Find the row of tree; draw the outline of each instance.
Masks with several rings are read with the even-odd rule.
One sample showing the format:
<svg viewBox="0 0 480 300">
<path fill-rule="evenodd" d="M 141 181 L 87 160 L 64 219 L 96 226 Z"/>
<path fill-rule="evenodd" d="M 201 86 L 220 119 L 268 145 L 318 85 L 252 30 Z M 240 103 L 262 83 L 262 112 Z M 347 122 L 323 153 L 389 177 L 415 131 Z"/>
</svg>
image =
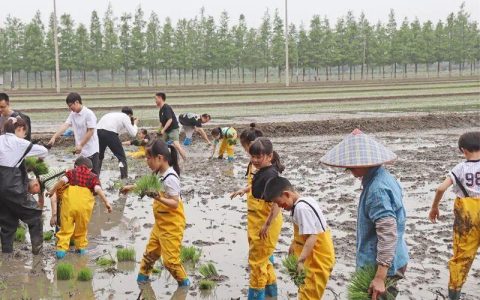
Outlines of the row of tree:
<svg viewBox="0 0 480 300">
<path fill-rule="evenodd" d="M 101 70 L 108 70 L 113 84 L 118 70 L 123 72 L 126 85 L 128 71 L 135 71 L 140 85 L 146 76 L 153 85 L 159 84 L 159 73 L 168 81 L 172 76 L 172 69 L 179 80 L 200 76 L 206 84 L 207 74 L 216 75 L 217 82 L 235 72 L 243 83 L 246 70 L 253 75 L 255 83 L 258 69 L 268 80 L 269 68 L 276 68 L 279 78 L 285 68 L 285 46 L 284 23 L 277 9 L 273 14 L 265 13 L 259 28 L 248 27 L 243 14 L 233 26 L 226 11 L 222 13 L 218 22 L 211 16 L 206 16 L 203 9 L 197 17 L 190 19 L 180 19 L 174 25 L 168 17 L 162 24 L 154 11 L 147 20 L 140 6 L 133 15 L 125 13 L 119 18 L 115 17 L 110 5 L 102 19 L 96 11 L 92 12 L 89 27 L 81 23 L 76 24 L 69 14 L 62 14 L 59 23 L 60 68 L 67 72 L 67 84 L 72 86 L 72 72 L 81 72 L 82 85 L 86 85 L 87 72 L 95 72 L 98 86 L 101 80 L 100 75 Z M 351 79 L 355 68 L 361 68 L 361 78 L 367 77 L 369 72 L 385 73 L 385 66 L 392 67 L 392 77 L 397 77 L 397 68 L 406 75 L 408 65 L 413 65 L 416 73 L 419 64 L 425 64 L 428 72 L 430 67 L 436 64 L 436 72 L 440 72 L 440 63 L 447 63 L 450 72 L 454 63 L 462 73 L 467 68 L 473 70 L 480 59 L 480 33 L 477 22 L 472 20 L 462 4 L 458 12 L 449 14 L 446 20 L 435 23 L 428 21 L 422 23 L 416 18 L 411 21 L 406 18 L 399 24 L 392 9 L 387 23 L 370 24 L 363 12 L 357 19 L 351 11 L 331 25 L 329 19 L 315 14 L 310 21 L 309 26 L 288 24 L 289 65 L 304 77 L 306 70 L 324 74 L 327 80 L 333 76 Z M 22 71 L 27 73 L 27 80 L 33 75 L 36 88 L 38 83 L 43 87 L 44 72 L 55 70 L 53 29 L 54 19 L 52 14 L 46 28 L 38 11 L 33 19 L 26 24 L 17 18 L 9 16 L 0 30 L 0 72 L 11 74 L 13 87 L 17 76 Z"/>
</svg>

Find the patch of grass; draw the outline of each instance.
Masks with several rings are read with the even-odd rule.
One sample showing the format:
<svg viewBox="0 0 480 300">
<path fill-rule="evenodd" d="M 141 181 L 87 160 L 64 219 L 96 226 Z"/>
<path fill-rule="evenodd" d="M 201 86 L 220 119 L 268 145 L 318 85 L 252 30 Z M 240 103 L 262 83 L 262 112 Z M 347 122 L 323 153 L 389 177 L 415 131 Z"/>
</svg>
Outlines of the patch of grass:
<svg viewBox="0 0 480 300">
<path fill-rule="evenodd" d="M 199 272 L 205 279 L 209 279 L 218 278 L 219 276 L 218 272 L 217 272 L 216 268 L 213 263 L 208 263 L 199 267 Z"/>
<path fill-rule="evenodd" d="M 297 268 L 298 262 L 298 258 L 294 255 L 289 255 L 282 261 L 282 265 L 286 268 L 288 274 L 293 281 L 296 286 L 299 287 L 304 284 L 305 279 L 306 277 L 307 271 L 306 269 L 301 272 L 298 272 Z"/>
<path fill-rule="evenodd" d="M 77 275 L 77 280 L 82 281 L 89 281 L 93 279 L 93 272 L 90 268 L 86 267 L 80 269 Z"/>
<path fill-rule="evenodd" d="M 180 254 L 180 258 L 182 263 L 190 263 L 197 264 L 200 259 L 202 251 L 198 248 L 194 246 L 182 247 L 184 246 L 182 246 Z"/>
<path fill-rule="evenodd" d="M 63 262 L 58 264 L 56 269 L 57 279 L 60 280 L 69 280 L 73 278 L 74 276 L 74 268 L 72 264 Z"/>
<path fill-rule="evenodd" d="M 124 248 L 120 249 L 117 249 L 116 257 L 117 257 L 118 262 L 127 261 L 135 261 L 135 257 L 136 257 L 134 248 Z"/>
<path fill-rule="evenodd" d="M 163 184 L 162 184 L 157 176 L 153 174 L 149 174 L 151 175 L 146 175 L 137 180 L 135 184 L 135 189 L 134 187 L 133 192 L 137 194 L 142 198 L 146 195 L 146 196 L 154 198 L 158 196 L 159 192 L 163 191 Z"/>
<path fill-rule="evenodd" d="M 110 257 L 103 256 L 98 258 L 96 261 L 96 264 L 99 266 L 104 267 L 108 267 L 114 265 L 115 265 L 116 262 L 111 255 L 109 255 Z"/>
<path fill-rule="evenodd" d="M 47 231 L 43 233 L 43 239 L 44 241 L 48 241 L 52 240 L 53 236 L 54 238 L 54 233 L 51 229 L 50 231 Z"/>
<path fill-rule="evenodd" d="M 19 226 L 16 231 L 15 236 L 15 241 L 17 242 L 21 242 L 21 243 L 25 242 L 26 238 L 26 230 L 23 226 Z"/>
<path fill-rule="evenodd" d="M 216 284 L 214 281 L 206 279 L 201 279 L 199 282 L 199 289 L 202 290 L 210 290 L 214 288 Z"/>
<path fill-rule="evenodd" d="M 46 174 L 50 171 L 46 163 L 42 160 L 36 157 L 27 157 L 25 160 L 25 166 L 27 170 L 27 171 L 32 172 L 37 176 L 41 175 Z"/>
<path fill-rule="evenodd" d="M 348 297 L 349 300 L 363 300 L 372 299 L 368 292 L 369 287 L 371 282 L 375 277 L 377 268 L 373 265 L 369 265 L 362 268 L 353 273 L 350 282 L 347 287 Z M 394 281 L 390 279 L 386 279 L 385 285 L 387 292 L 383 295 L 384 299 L 391 300 L 395 298 L 392 294 L 388 292 L 388 288 L 394 284 Z"/>
</svg>

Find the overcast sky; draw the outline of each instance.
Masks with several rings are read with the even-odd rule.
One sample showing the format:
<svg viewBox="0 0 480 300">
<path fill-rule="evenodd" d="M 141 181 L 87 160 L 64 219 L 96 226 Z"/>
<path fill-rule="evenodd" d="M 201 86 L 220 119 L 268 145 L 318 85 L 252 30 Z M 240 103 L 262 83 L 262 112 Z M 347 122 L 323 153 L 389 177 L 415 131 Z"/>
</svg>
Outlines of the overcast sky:
<svg viewBox="0 0 480 300">
<path fill-rule="evenodd" d="M 88 25 L 92 10 L 97 10 L 102 16 L 110 1 L 112 5 L 116 16 L 120 16 L 124 12 L 133 12 L 140 4 L 145 12 L 147 19 L 151 11 L 155 11 L 162 21 L 165 17 L 170 17 L 174 22 L 180 18 L 192 18 L 199 13 L 201 6 L 205 8 L 206 14 L 214 16 L 217 20 L 220 14 L 224 9 L 228 12 L 233 23 L 235 23 L 241 13 L 245 14 L 249 26 L 258 26 L 264 13 L 268 9 L 272 12 L 278 7 L 283 18 L 284 12 L 284 0 L 175 0 L 171 1 L 153 0 L 57 0 L 57 6 L 58 14 L 69 13 L 76 22 L 82 22 Z M 312 15 L 317 14 L 328 17 L 333 24 L 338 17 L 344 16 L 351 9 L 357 17 L 363 11 L 372 23 L 379 21 L 386 22 L 390 8 L 394 8 L 399 24 L 405 16 L 412 20 L 417 16 L 421 21 L 428 20 L 436 21 L 440 19 L 444 20 L 450 12 L 456 12 L 463 1 L 466 3 L 466 9 L 474 20 L 480 21 L 480 1 L 476 0 L 330 0 L 289 0 L 289 23 L 299 24 L 303 22 L 307 26 Z M 3 24 L 8 15 L 15 16 L 25 21 L 31 20 L 36 10 L 40 10 L 46 23 L 49 15 L 53 9 L 53 0 L 1 0 L 0 9 L 0 24 Z"/>
</svg>

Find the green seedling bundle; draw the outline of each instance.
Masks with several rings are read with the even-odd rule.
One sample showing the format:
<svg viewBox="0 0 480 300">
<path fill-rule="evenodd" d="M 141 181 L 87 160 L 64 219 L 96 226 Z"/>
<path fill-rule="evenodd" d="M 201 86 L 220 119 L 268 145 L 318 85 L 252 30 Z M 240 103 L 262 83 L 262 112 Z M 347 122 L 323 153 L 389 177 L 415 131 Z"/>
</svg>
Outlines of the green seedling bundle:
<svg viewBox="0 0 480 300">
<path fill-rule="evenodd" d="M 370 285 L 376 274 L 377 269 L 375 265 L 370 265 L 362 268 L 353 273 L 349 284 L 347 288 L 349 300 L 367 300 L 372 298 L 368 291 Z M 396 297 L 387 290 L 396 283 L 391 279 L 387 279 L 385 282 L 386 292 L 382 297 L 387 300 L 392 300 Z"/>
<path fill-rule="evenodd" d="M 133 190 L 134 193 L 138 195 L 142 198 L 146 196 L 153 198 L 154 198 L 158 197 L 160 192 L 164 191 L 163 185 L 157 176 L 153 174 L 149 174 L 151 175 L 146 175 L 142 177 L 136 182 L 135 187 Z"/>
<path fill-rule="evenodd" d="M 32 172 L 37 176 L 46 174 L 50 171 L 46 163 L 42 160 L 36 157 L 27 157 L 25 160 L 25 166 L 28 172 Z"/>
<path fill-rule="evenodd" d="M 191 263 L 195 265 L 200 260 L 201 254 L 201 250 L 198 248 L 194 246 L 190 246 L 186 247 L 181 247 L 180 258 L 182 263 Z"/>
<path fill-rule="evenodd" d="M 304 284 L 307 273 L 306 269 L 300 272 L 297 269 L 298 262 L 298 258 L 294 255 L 288 255 L 282 262 L 283 265 L 286 269 L 288 274 L 293 281 L 296 286 L 299 287 Z"/>
<path fill-rule="evenodd" d="M 122 249 L 117 249 L 117 253 L 116 254 L 118 262 L 133 261 L 135 261 L 136 254 L 134 248 L 120 248 Z"/>
</svg>

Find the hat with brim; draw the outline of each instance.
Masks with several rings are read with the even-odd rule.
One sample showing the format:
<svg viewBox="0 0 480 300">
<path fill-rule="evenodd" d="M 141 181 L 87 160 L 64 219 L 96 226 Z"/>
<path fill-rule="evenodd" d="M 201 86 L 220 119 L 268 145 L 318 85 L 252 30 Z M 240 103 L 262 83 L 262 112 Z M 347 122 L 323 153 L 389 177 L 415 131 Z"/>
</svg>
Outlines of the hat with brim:
<svg viewBox="0 0 480 300">
<path fill-rule="evenodd" d="M 397 155 L 374 139 L 374 138 L 367 135 L 358 129 L 356 129 L 350 134 L 344 140 L 326 153 L 320 160 L 323 164 L 334 167 L 350 168 L 371 167 L 378 166 L 384 164 L 390 163 L 397 159 Z"/>
</svg>

